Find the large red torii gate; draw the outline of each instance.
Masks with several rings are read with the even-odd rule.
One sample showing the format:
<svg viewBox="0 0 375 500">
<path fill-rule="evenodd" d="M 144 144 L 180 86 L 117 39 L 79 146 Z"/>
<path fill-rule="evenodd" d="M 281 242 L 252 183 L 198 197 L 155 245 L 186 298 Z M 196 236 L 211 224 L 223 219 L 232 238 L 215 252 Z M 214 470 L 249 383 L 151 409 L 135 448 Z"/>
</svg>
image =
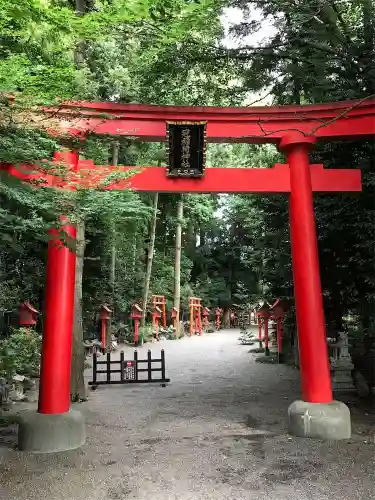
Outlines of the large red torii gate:
<svg viewBox="0 0 375 500">
<path fill-rule="evenodd" d="M 192 122 L 207 121 L 207 141 L 216 142 L 273 143 L 286 155 L 288 164 L 276 164 L 272 169 L 206 169 L 204 177 L 197 179 L 176 179 L 167 177 L 165 167 L 131 167 L 95 166 L 90 160 L 79 160 L 78 152 L 56 154 L 54 160 L 67 163 L 67 173 L 65 178 L 43 173 L 38 166 L 24 165 L 22 169 L 9 165 L 2 165 L 2 169 L 24 180 L 64 189 L 74 189 L 77 185 L 88 188 L 117 189 L 133 189 L 141 191 L 219 193 L 289 193 L 291 240 L 303 401 L 297 401 L 289 408 L 289 423 L 291 431 L 298 435 L 314 437 L 344 438 L 350 436 L 350 413 L 344 404 L 333 401 L 326 338 L 313 203 L 313 192 L 357 192 L 361 190 L 360 170 L 325 170 L 322 165 L 310 165 L 308 153 L 318 140 L 358 139 L 373 137 L 375 133 L 375 99 L 357 101 L 304 106 L 229 108 L 126 105 L 115 103 L 68 103 L 56 108 L 43 109 L 43 113 L 53 117 L 54 133 L 68 132 L 83 139 L 89 133 L 122 135 L 148 141 L 165 141 L 167 121 Z M 39 413 L 46 415 L 65 415 L 70 409 L 69 395 L 75 264 L 74 256 L 68 248 L 62 245 L 57 232 L 52 232 L 48 253 L 45 321 L 44 326 Z M 119 181 L 106 182 L 111 173 L 123 171 L 126 175 Z M 76 235 L 74 226 L 66 225 L 66 231 L 71 236 Z"/>
</svg>

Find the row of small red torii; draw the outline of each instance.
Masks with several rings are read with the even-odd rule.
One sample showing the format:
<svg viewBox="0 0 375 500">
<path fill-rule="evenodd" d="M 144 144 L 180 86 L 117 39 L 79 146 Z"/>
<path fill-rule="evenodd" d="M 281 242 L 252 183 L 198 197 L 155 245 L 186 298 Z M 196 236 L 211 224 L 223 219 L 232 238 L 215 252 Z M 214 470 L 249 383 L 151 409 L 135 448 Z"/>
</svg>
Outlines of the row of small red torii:
<svg viewBox="0 0 375 500">
<path fill-rule="evenodd" d="M 201 304 L 201 298 L 191 297 L 189 299 L 189 335 L 198 334 L 203 335 L 202 318 L 203 315 L 203 325 L 206 331 L 209 329 L 209 318 L 210 312 L 209 308 L 205 307 Z M 156 339 L 158 339 L 159 333 L 159 320 L 161 319 L 165 329 L 167 325 L 166 304 L 165 296 L 158 295 L 154 295 L 152 301 L 152 324 Z M 142 317 L 142 308 L 137 304 L 133 304 L 131 313 L 131 317 L 134 322 L 134 344 L 137 345 L 139 341 L 139 323 Z M 171 310 L 171 317 L 173 325 L 174 336 L 177 337 L 177 332 L 178 310 L 174 305 Z M 220 316 L 222 312 L 221 308 L 216 308 L 216 326 L 218 330 L 220 327 Z"/>
<path fill-rule="evenodd" d="M 203 326 L 207 333 L 209 326 L 209 318 L 210 312 L 209 308 L 202 306 L 200 298 L 189 297 L 189 314 L 190 324 L 189 333 L 191 337 L 194 334 L 203 335 Z M 164 329 L 167 325 L 166 304 L 165 296 L 157 295 L 152 296 L 152 324 L 156 339 L 158 339 L 159 333 L 159 321 L 161 318 Z M 40 313 L 28 300 L 20 304 L 19 311 L 19 326 L 29 328 L 35 327 L 37 321 L 37 317 Z M 107 346 L 107 336 L 108 324 L 110 320 L 112 311 L 105 303 L 100 307 L 100 338 L 102 350 L 105 350 Z M 139 340 L 139 323 L 142 317 L 142 308 L 136 303 L 132 305 L 130 317 L 134 320 L 134 344 L 138 346 Z M 171 312 L 171 317 L 173 324 L 174 336 L 177 337 L 177 325 L 178 311 L 176 307 L 172 307 Z M 216 329 L 220 329 L 222 309 L 216 307 Z"/>
<path fill-rule="evenodd" d="M 28 329 L 35 328 L 37 323 L 37 318 L 40 313 L 29 301 L 25 301 L 19 305 L 19 326 Z M 100 321 L 100 340 L 102 349 L 105 350 L 107 345 L 107 337 L 108 325 L 111 318 L 112 310 L 105 304 L 103 304 L 100 309 L 99 317 Z"/>
<path fill-rule="evenodd" d="M 276 326 L 278 353 L 282 354 L 282 321 L 287 311 L 284 303 L 278 298 L 275 303 L 270 307 L 265 303 L 256 313 L 258 320 L 258 339 L 261 347 L 263 340 L 266 354 L 269 346 L 268 323 L 269 319 L 276 319 Z M 209 318 L 210 312 L 209 308 L 202 306 L 200 298 L 189 297 L 189 311 L 190 325 L 189 332 L 190 336 L 196 333 L 202 336 L 203 328 L 207 331 L 209 327 Z M 165 329 L 167 324 L 166 305 L 165 296 L 154 295 L 152 302 L 152 323 L 157 339 L 159 328 L 159 320 L 161 319 Z M 35 327 L 37 320 L 37 316 L 41 313 L 28 301 L 24 301 L 19 308 L 19 326 L 28 328 Z M 105 304 L 100 307 L 101 339 L 102 348 L 106 349 L 107 328 L 112 310 Z M 139 322 L 142 317 L 142 308 L 137 304 L 132 304 L 131 317 L 134 321 L 134 344 L 137 345 L 139 340 Z M 177 320 L 178 312 L 176 307 L 172 307 L 171 313 L 171 317 L 173 324 L 174 335 L 177 336 Z M 215 311 L 216 319 L 216 329 L 220 330 L 222 309 L 217 307 Z M 262 334 L 262 326 L 264 329 L 264 334 Z"/>
<path fill-rule="evenodd" d="M 190 297 L 189 302 L 190 336 L 197 333 L 203 335 L 202 320 L 203 315 L 203 324 L 206 331 L 209 329 L 209 316 L 210 312 L 209 308 L 202 306 L 200 298 Z M 152 300 L 152 326 L 155 333 L 155 338 L 158 339 L 159 335 L 159 320 L 162 320 L 163 327 L 166 328 L 167 324 L 166 303 L 165 296 L 159 295 L 153 295 Z M 101 332 L 101 341 L 102 349 L 105 350 L 107 345 L 106 339 L 108 322 L 110 318 L 111 311 L 108 306 L 102 305 L 100 310 Z M 143 312 L 141 307 L 135 302 L 131 308 L 131 317 L 134 322 L 134 334 L 133 341 L 136 346 L 139 342 L 139 325 Z M 171 313 L 171 317 L 173 324 L 174 336 L 177 337 L 177 325 L 178 311 L 176 307 L 172 307 Z M 216 308 L 216 327 L 220 330 L 220 316 L 223 310 Z"/>
<path fill-rule="evenodd" d="M 266 355 L 269 355 L 269 320 L 271 319 L 276 321 L 276 334 L 277 350 L 279 362 L 281 362 L 283 354 L 283 320 L 290 307 L 289 303 L 278 298 L 272 306 L 269 306 L 266 302 L 260 307 L 256 313 L 258 328 L 258 335 L 259 347 L 262 348 L 262 344 L 264 339 L 264 350 Z M 264 329 L 264 333 L 262 333 L 262 328 Z"/>
</svg>

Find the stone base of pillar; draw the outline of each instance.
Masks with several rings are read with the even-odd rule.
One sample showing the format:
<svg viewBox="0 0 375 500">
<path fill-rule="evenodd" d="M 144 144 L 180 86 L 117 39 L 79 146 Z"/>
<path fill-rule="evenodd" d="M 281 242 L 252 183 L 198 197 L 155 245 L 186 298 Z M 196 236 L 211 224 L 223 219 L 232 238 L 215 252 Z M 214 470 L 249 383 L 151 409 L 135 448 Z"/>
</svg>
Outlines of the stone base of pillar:
<svg viewBox="0 0 375 500">
<path fill-rule="evenodd" d="M 35 453 L 48 453 L 61 452 L 79 448 L 86 442 L 86 431 L 84 418 L 80 412 L 75 410 L 70 410 L 69 412 L 60 414 L 45 414 L 34 412 L 26 412 L 20 416 L 18 420 L 19 423 L 18 446 L 20 450 Z"/>
<path fill-rule="evenodd" d="M 312 438 L 326 440 L 338 440 L 349 439 L 351 436 L 351 418 L 349 409 L 344 403 L 337 401 L 330 403 L 310 403 L 303 401 L 295 401 L 289 408 L 288 413 L 289 427 L 289 433 L 295 436 Z"/>
</svg>

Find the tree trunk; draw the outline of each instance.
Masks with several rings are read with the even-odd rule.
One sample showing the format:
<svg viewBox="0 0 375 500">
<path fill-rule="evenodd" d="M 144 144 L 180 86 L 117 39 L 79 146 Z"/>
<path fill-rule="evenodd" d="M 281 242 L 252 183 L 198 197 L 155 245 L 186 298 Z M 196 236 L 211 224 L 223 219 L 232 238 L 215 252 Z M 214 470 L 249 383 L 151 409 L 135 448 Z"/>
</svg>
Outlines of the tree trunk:
<svg viewBox="0 0 375 500">
<path fill-rule="evenodd" d="M 119 141 L 114 141 L 112 144 L 112 165 L 116 166 L 118 165 L 119 157 L 120 145 Z"/>
<path fill-rule="evenodd" d="M 84 14 L 86 10 L 86 0 L 75 0 L 76 12 L 77 15 L 84 15 Z"/>
<path fill-rule="evenodd" d="M 76 239 L 76 265 L 75 288 L 74 314 L 73 327 L 72 352 L 71 377 L 71 401 L 74 402 L 82 401 L 87 399 L 85 383 L 84 382 L 84 366 L 85 358 L 84 354 L 83 337 L 82 292 L 83 270 L 84 265 L 85 239 L 85 220 L 78 217 L 76 225 L 77 234 Z M 83 64 L 84 58 L 84 42 L 79 42 L 75 48 L 74 55 L 77 69 Z M 76 0 L 75 3 L 77 16 L 84 16 L 86 9 L 86 0 Z"/>
<path fill-rule="evenodd" d="M 230 327 L 230 320 L 229 309 L 225 309 L 223 314 L 222 321 L 222 325 L 224 329 L 229 329 Z"/>
<path fill-rule="evenodd" d="M 177 310 L 176 331 L 176 335 L 179 336 L 180 328 L 180 310 L 181 288 L 181 253 L 182 233 L 183 211 L 183 197 L 182 194 L 180 200 L 178 201 L 177 212 L 176 238 L 175 257 L 174 282 L 174 306 Z"/>
<path fill-rule="evenodd" d="M 77 230 L 76 249 L 76 266 L 75 289 L 74 319 L 73 328 L 72 362 L 71 371 L 71 399 L 73 403 L 87 399 L 84 378 L 84 366 L 85 358 L 84 354 L 83 337 L 82 304 L 82 287 L 84 260 L 85 244 L 85 220 L 80 218 L 77 222 L 76 226 Z"/>
<path fill-rule="evenodd" d="M 157 218 L 158 202 L 158 193 L 155 193 L 154 198 L 153 211 L 153 215 L 151 231 L 150 236 L 150 241 L 148 250 L 146 271 L 144 283 L 142 305 L 142 315 L 141 326 L 145 326 L 146 312 L 148 300 L 149 290 L 153 259 L 156 229 Z"/>
<path fill-rule="evenodd" d="M 137 233 L 134 234 L 133 242 L 133 246 L 132 263 L 132 274 L 131 274 L 133 281 L 133 297 L 135 297 L 136 291 L 136 267 L 137 247 Z"/>
<path fill-rule="evenodd" d="M 113 310 L 115 300 L 115 295 L 116 273 L 116 257 L 117 249 L 116 232 L 116 228 L 114 223 L 112 229 L 112 247 L 111 252 L 110 275 L 110 281 L 111 299 L 110 303 Z M 112 152 L 112 164 L 116 166 L 118 165 L 118 162 L 120 145 L 118 141 L 114 141 L 112 147 L 113 145 Z"/>
<path fill-rule="evenodd" d="M 111 298 L 110 303 L 113 310 L 115 300 L 115 296 L 116 274 L 116 250 L 117 252 L 116 243 L 116 230 L 114 226 L 112 229 L 112 245 L 111 252 L 110 275 L 110 282 Z"/>
<path fill-rule="evenodd" d="M 77 44 L 75 48 L 74 55 L 74 59 L 76 67 L 79 68 L 83 65 L 84 61 L 84 55 L 86 43 L 82 40 L 77 43 Z M 77 16 L 84 16 L 86 12 L 87 9 L 86 0 L 75 0 L 75 11 Z"/>
<path fill-rule="evenodd" d="M 365 66 L 364 79 L 366 87 L 366 92 L 369 96 L 375 92 L 375 63 L 374 59 L 375 41 L 375 32 L 373 18 L 374 18 L 375 8 L 372 0 L 362 0 L 361 2 L 363 25 L 363 34 L 364 38 L 363 57 Z"/>
</svg>

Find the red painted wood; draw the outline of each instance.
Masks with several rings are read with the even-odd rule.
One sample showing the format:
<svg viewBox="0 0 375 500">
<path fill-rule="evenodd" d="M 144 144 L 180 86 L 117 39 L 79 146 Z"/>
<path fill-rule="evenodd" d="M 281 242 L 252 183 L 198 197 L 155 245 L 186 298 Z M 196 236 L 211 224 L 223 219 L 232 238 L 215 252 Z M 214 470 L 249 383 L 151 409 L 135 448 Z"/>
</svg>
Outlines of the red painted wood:
<svg viewBox="0 0 375 500">
<path fill-rule="evenodd" d="M 41 363 L 39 406 L 38 412 L 48 414 L 56 414 L 68 412 L 70 407 L 70 381 L 74 303 L 76 255 L 61 241 L 58 229 L 51 229 L 50 234 L 51 238 L 48 245 L 48 255 L 46 275 L 45 309 Z M 71 225 L 64 225 L 64 231 L 72 238 L 76 238 L 76 227 Z"/>
<path fill-rule="evenodd" d="M 273 169 L 219 168 L 212 168 L 206 169 L 204 177 L 200 179 L 176 179 L 167 177 L 165 167 L 127 167 L 95 166 L 91 160 L 79 161 L 79 175 L 70 170 L 67 174 L 67 179 L 62 181 L 50 175 L 32 172 L 32 167 L 23 165 L 19 168 L 12 165 L 1 165 L 0 168 L 20 179 L 41 185 L 58 187 L 64 189 L 71 189 L 76 185 L 83 187 L 99 188 L 107 190 L 116 190 L 133 189 L 138 191 L 174 193 L 188 192 L 197 193 L 286 193 L 290 192 L 289 168 L 287 164 L 275 164 Z M 310 165 L 312 188 L 314 192 L 361 192 L 361 170 L 331 169 L 324 169 L 322 165 Z M 111 183 L 107 182 L 114 173 L 121 172 L 132 174 L 132 177 Z"/>
<path fill-rule="evenodd" d="M 283 349 L 282 348 L 282 340 L 283 342 L 282 335 L 282 321 L 281 317 L 278 317 L 276 320 L 276 326 L 277 330 L 276 331 L 277 343 L 278 353 L 281 354 L 282 354 Z"/>
<path fill-rule="evenodd" d="M 262 322 L 260 317 L 258 320 L 258 340 L 261 345 L 262 339 Z"/>
<path fill-rule="evenodd" d="M 289 140 L 283 140 L 279 148 L 286 152 L 290 170 L 291 189 L 290 198 L 290 226 L 294 287 L 299 347 L 302 393 L 304 401 L 315 403 L 328 403 L 332 401 L 332 394 L 330 373 L 320 275 L 312 190 L 309 168 L 309 158 L 308 153 L 313 141 L 300 135 L 298 144 L 294 133 Z"/>
<path fill-rule="evenodd" d="M 143 115 L 150 118 L 158 114 L 171 116 L 182 120 L 182 116 L 213 115 L 221 116 L 226 115 L 235 116 L 248 115 L 254 113 L 265 116 L 284 114 L 294 117 L 298 113 L 312 114 L 326 117 L 335 112 L 341 112 L 346 109 L 354 107 L 352 112 L 359 114 L 375 103 L 375 98 L 363 100 L 352 100 L 304 105 L 297 105 L 293 104 L 289 105 L 238 107 L 200 106 L 185 106 L 119 103 L 112 101 L 99 101 L 95 102 L 87 101 L 67 101 L 59 105 L 58 112 L 62 115 L 69 113 L 74 113 L 76 117 L 78 112 L 88 111 L 100 113 L 102 118 L 106 119 L 105 113 L 113 114 L 116 116 L 123 114 L 127 114 L 128 116 Z M 47 110 L 53 108 L 43 108 Z"/>
<path fill-rule="evenodd" d="M 134 345 L 138 345 L 139 337 L 139 320 L 138 318 L 134 318 L 134 340 L 133 338 Z"/>
<path fill-rule="evenodd" d="M 292 106 L 229 108 L 174 106 L 156 106 L 132 104 L 123 104 L 108 102 L 78 102 L 66 103 L 58 108 L 44 108 L 44 112 L 52 114 L 61 118 L 60 130 L 74 134 L 93 132 L 99 134 L 124 135 L 146 141 L 164 141 L 166 137 L 166 121 L 207 121 L 207 141 L 214 142 L 277 143 L 287 133 L 294 130 L 324 139 L 346 139 L 375 136 L 375 99 L 368 99 L 364 101 L 351 101 L 301 106 Z"/>
<path fill-rule="evenodd" d="M 106 330 L 107 324 L 106 320 L 102 319 L 101 320 L 101 346 L 104 351 L 106 348 Z"/>
<path fill-rule="evenodd" d="M 264 344 L 266 352 L 269 348 L 269 317 L 267 316 L 263 316 L 264 334 Z"/>
<path fill-rule="evenodd" d="M 19 324 L 22 328 L 22 326 L 27 326 L 36 325 L 37 321 L 37 316 L 40 312 L 34 308 L 30 303 L 29 301 L 26 301 L 19 305 Z"/>
<path fill-rule="evenodd" d="M 51 238 L 48 245 L 45 298 L 45 317 L 43 327 L 43 337 L 41 365 L 39 403 L 38 412 L 48 414 L 57 414 L 69 411 L 70 405 L 70 378 L 74 307 L 76 254 L 60 239 L 61 235 L 57 229 L 53 229 L 49 232 Z M 78 152 L 54 153 L 54 162 L 63 161 L 72 172 L 76 172 L 78 168 L 79 157 Z M 76 227 L 72 225 L 64 225 L 63 229 L 69 237 L 76 239 Z M 38 186 L 44 174 L 39 173 L 36 175 L 32 173 L 32 181 Z M 49 175 L 50 186 L 54 183 L 55 179 Z M 26 173 L 24 168 L 22 175 L 26 175 L 31 166 L 27 166 Z M 67 223 L 66 217 L 62 217 L 61 222 Z M 17 171 L 12 167 L 13 174 Z M 72 189 L 72 186 L 67 186 L 67 189 Z"/>
</svg>

